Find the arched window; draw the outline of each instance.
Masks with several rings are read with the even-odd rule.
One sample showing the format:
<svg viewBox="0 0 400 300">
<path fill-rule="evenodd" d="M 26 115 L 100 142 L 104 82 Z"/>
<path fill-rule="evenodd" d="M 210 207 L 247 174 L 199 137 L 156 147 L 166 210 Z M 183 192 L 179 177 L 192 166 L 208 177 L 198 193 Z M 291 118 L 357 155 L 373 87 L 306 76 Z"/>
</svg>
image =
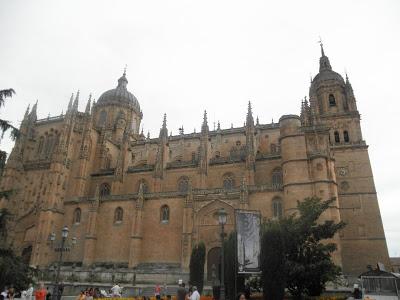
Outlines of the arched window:
<svg viewBox="0 0 400 300">
<path fill-rule="evenodd" d="M 329 106 L 332 107 L 336 106 L 336 102 L 335 98 L 333 94 L 329 94 Z"/>
<path fill-rule="evenodd" d="M 163 205 L 160 210 L 160 220 L 162 224 L 167 224 L 169 221 L 169 212 L 170 214 L 169 207 L 167 205 Z"/>
<path fill-rule="evenodd" d="M 339 132 L 337 131 L 335 131 L 334 134 L 335 143 L 340 143 L 340 139 Z"/>
<path fill-rule="evenodd" d="M 346 129 L 343 133 L 344 142 L 347 143 L 349 142 L 349 134 L 347 130 Z"/>
<path fill-rule="evenodd" d="M 102 126 L 105 125 L 107 117 L 107 112 L 103 110 L 103 111 L 100 112 L 98 120 L 98 126 Z"/>
<path fill-rule="evenodd" d="M 40 137 L 38 146 L 37 150 L 37 154 L 40 155 L 43 149 L 44 140 L 43 136 L 41 137 Z"/>
<path fill-rule="evenodd" d="M 229 173 L 223 176 L 223 188 L 226 190 L 231 190 L 235 187 L 235 183 L 233 174 Z"/>
<path fill-rule="evenodd" d="M 278 198 L 274 198 L 272 202 L 272 206 L 273 218 L 277 218 L 278 219 L 282 218 L 283 214 L 283 208 L 282 201 L 281 199 L 277 197 Z"/>
<path fill-rule="evenodd" d="M 81 210 L 80 208 L 76 208 L 74 211 L 73 218 L 73 224 L 79 224 L 81 221 Z"/>
<path fill-rule="evenodd" d="M 186 193 L 188 190 L 189 181 L 188 177 L 185 176 L 181 177 L 178 181 L 178 191 L 182 193 Z"/>
<path fill-rule="evenodd" d="M 269 152 L 273 153 L 276 153 L 277 151 L 277 149 L 276 144 L 271 144 L 270 147 L 271 151 Z"/>
<path fill-rule="evenodd" d="M 272 173 L 272 187 L 275 189 L 280 189 L 282 187 L 283 181 L 282 170 L 279 166 L 278 168 L 275 168 Z"/>
<path fill-rule="evenodd" d="M 121 207 L 117 207 L 115 210 L 114 215 L 114 223 L 121 223 L 123 220 L 123 209 Z"/>
<path fill-rule="evenodd" d="M 107 183 L 102 183 L 100 187 L 100 197 L 104 197 L 110 195 L 111 189 L 109 184 Z"/>
<path fill-rule="evenodd" d="M 220 156 L 220 151 L 216 151 L 215 154 L 215 158 L 220 158 L 221 154 Z"/>
<path fill-rule="evenodd" d="M 140 188 L 141 183 L 143 187 L 143 193 L 149 193 L 149 187 L 146 180 L 144 179 L 140 179 L 138 183 L 138 192 Z"/>
</svg>

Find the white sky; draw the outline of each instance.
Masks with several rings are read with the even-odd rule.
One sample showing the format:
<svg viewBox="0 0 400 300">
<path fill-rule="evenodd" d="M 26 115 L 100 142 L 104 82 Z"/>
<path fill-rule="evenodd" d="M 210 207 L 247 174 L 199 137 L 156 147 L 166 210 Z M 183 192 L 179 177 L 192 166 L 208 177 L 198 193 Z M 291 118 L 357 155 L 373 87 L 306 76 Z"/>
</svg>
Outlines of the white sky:
<svg viewBox="0 0 400 300">
<path fill-rule="evenodd" d="M 219 119 L 223 128 L 242 125 L 245 119 L 247 101 L 252 100 L 254 114 L 260 116 L 260 123 L 269 123 L 273 117 L 276 122 L 282 114 L 299 113 L 301 98 L 308 94 L 310 75 L 317 74 L 320 51 L 317 42 L 322 35 L 325 50 L 334 70 L 342 74 L 347 70 L 354 89 L 362 119 L 363 135 L 368 144 L 386 235 L 391 256 L 400 256 L 400 183 L 398 178 L 400 141 L 394 132 L 399 129 L 400 101 L 398 89 L 400 85 L 400 1 L 320 1 L 210 1 L 206 0 L 158 1 L 111 1 L 0 0 L 0 89 L 13 87 L 17 93 L 2 109 L 0 116 L 18 125 L 28 104 L 39 100 L 38 111 L 39 118 L 59 114 L 66 109 L 70 94 L 80 88 L 81 94 L 80 110 L 84 110 L 89 92 L 97 99 L 104 91 L 115 87 L 127 63 L 128 89 L 137 96 L 144 114 L 143 121 L 145 132 L 150 131 L 152 137 L 158 135 L 163 113 L 167 113 L 168 129 L 177 135 L 179 126 L 184 125 L 185 133 L 200 129 L 203 111 L 207 109 L 211 128 Z M 1 142 L 0 147 L 9 152 L 13 145 L 6 137 Z"/>
</svg>

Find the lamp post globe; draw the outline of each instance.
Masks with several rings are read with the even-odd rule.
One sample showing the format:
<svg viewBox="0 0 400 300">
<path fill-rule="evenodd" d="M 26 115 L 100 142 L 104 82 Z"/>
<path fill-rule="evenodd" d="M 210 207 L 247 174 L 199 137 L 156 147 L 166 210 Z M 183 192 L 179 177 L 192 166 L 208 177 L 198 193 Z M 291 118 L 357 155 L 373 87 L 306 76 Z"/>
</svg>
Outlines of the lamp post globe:
<svg viewBox="0 0 400 300">
<path fill-rule="evenodd" d="M 65 239 L 68 237 L 69 230 L 67 226 L 64 226 L 62 230 L 62 238 Z"/>
</svg>

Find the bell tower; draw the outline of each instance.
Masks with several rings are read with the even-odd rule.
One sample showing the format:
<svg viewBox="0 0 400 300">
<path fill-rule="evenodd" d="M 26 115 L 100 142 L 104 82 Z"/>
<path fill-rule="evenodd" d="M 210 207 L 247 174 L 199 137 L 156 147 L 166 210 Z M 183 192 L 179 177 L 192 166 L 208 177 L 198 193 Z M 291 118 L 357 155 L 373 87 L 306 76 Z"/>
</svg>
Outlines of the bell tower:
<svg viewBox="0 0 400 300">
<path fill-rule="evenodd" d="M 334 177 L 337 184 L 340 219 L 347 224 L 340 234 L 340 241 L 343 270 L 344 274 L 359 274 L 365 271 L 366 265 L 375 265 L 379 262 L 390 266 L 386 241 L 382 223 L 368 150 L 368 144 L 363 140 L 360 123 L 360 118 L 352 86 L 347 75 L 345 81 L 341 75 L 333 71 L 329 59 L 325 54 L 324 49 L 321 42 L 321 56 L 319 62 L 319 72 L 312 80 L 309 93 L 309 104 L 307 100 L 302 102 L 301 119 L 303 126 L 311 126 L 315 128 L 324 127 L 329 128 L 329 146 L 334 158 Z M 353 253 L 358 253 L 357 257 Z"/>
</svg>

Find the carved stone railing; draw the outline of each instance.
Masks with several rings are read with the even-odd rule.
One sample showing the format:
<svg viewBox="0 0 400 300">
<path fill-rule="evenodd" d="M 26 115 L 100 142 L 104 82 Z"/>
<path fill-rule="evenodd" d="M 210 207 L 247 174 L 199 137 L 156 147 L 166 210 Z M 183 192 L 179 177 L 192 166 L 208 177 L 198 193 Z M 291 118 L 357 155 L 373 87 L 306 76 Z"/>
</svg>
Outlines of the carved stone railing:
<svg viewBox="0 0 400 300">
<path fill-rule="evenodd" d="M 36 124 L 39 124 L 51 122 L 63 121 L 64 119 L 64 115 L 58 115 L 60 116 L 46 117 L 48 118 L 38 119 L 36 122 Z"/>
<path fill-rule="evenodd" d="M 105 176 L 114 175 L 115 171 L 115 168 L 111 168 L 113 169 L 102 169 L 95 173 L 92 173 L 91 175 L 92 177 Z"/>
<path fill-rule="evenodd" d="M 125 172 L 130 173 L 147 172 L 155 170 L 154 169 L 154 165 L 143 165 L 139 166 L 132 166 L 128 167 L 127 171 Z"/>
<path fill-rule="evenodd" d="M 35 160 L 37 161 L 32 161 L 24 163 L 24 170 L 28 171 L 29 170 L 34 170 L 49 169 L 51 164 L 51 161 L 49 160 Z"/>
<path fill-rule="evenodd" d="M 193 160 L 189 161 L 176 161 L 167 163 L 166 168 L 169 169 L 186 168 L 197 167 L 198 165 L 198 161 L 196 160 Z"/>
<path fill-rule="evenodd" d="M 226 164 L 237 163 L 245 161 L 245 157 L 235 156 L 231 157 L 215 157 L 210 159 L 209 164 L 211 165 Z"/>
<path fill-rule="evenodd" d="M 262 153 L 258 153 L 256 156 L 256 160 L 263 160 L 280 159 L 281 157 L 281 153 L 282 152 L 278 151 L 273 153 L 268 153 L 264 154 Z"/>
</svg>

